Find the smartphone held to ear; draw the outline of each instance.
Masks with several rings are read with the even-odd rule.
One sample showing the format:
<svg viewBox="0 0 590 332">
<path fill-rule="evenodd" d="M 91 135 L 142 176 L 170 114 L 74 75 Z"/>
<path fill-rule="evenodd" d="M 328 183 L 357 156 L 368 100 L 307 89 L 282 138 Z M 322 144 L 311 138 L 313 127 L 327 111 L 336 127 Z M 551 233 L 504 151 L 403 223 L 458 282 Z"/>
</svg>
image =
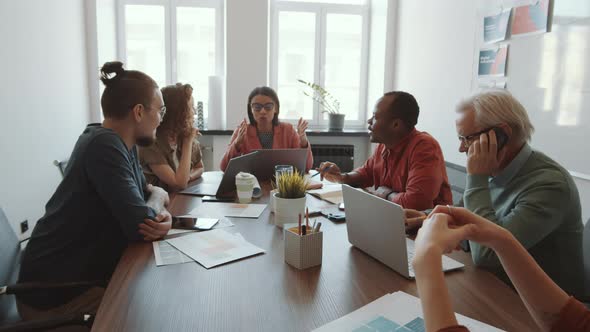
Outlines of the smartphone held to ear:
<svg viewBox="0 0 590 332">
<path fill-rule="evenodd" d="M 180 229 L 203 230 L 210 230 L 218 223 L 219 219 L 209 218 L 204 218 L 182 217 L 172 217 L 172 228 Z"/>
<path fill-rule="evenodd" d="M 497 147 L 498 151 L 503 148 L 506 144 L 508 140 L 508 136 L 503 129 L 502 129 L 498 127 L 493 127 L 492 130 L 494 131 L 496 138 L 497 143 Z"/>
</svg>

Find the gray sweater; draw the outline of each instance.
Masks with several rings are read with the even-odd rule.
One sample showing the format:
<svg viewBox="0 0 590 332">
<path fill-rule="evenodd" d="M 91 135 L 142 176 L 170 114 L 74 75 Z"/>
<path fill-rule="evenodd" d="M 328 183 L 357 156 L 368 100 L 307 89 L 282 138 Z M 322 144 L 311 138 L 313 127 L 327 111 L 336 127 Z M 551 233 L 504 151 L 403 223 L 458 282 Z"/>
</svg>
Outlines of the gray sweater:
<svg viewBox="0 0 590 332">
<path fill-rule="evenodd" d="M 494 177 L 475 175 L 468 175 L 463 201 L 467 209 L 500 225 L 510 231 L 529 252 L 548 275 L 569 294 L 580 294 L 583 289 L 582 223 L 580 202 L 576 185 L 567 171 L 556 162 L 542 153 L 533 150 L 526 143 L 517 156 L 501 173 Z M 509 281 L 495 253 L 491 249 L 470 241 L 472 257 L 476 265 L 487 269 L 506 281 Z"/>
</svg>

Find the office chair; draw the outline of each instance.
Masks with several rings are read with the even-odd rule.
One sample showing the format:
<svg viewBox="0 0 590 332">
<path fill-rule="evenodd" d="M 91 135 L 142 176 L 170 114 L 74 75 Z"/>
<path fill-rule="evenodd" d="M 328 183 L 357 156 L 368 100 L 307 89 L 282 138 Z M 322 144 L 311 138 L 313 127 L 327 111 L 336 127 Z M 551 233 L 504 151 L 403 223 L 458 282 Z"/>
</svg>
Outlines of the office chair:
<svg viewBox="0 0 590 332">
<path fill-rule="evenodd" d="M 1 207 L 0 208 L 0 332 L 10 331 L 14 332 L 21 331 L 45 331 L 55 328 L 68 325 L 79 325 L 91 327 L 94 317 L 92 314 L 74 313 L 50 319 L 30 321 L 22 321 L 17 311 L 15 294 L 27 292 L 33 292 L 40 289 L 57 288 L 85 287 L 98 284 L 97 282 L 59 283 L 34 283 L 12 284 L 17 280 L 17 276 L 20 264 L 21 252 L 21 243 L 18 239 Z"/>
<path fill-rule="evenodd" d="M 66 159 L 61 161 L 56 159 L 56 160 L 53 161 L 53 163 L 59 170 L 62 177 L 63 178 L 65 174 L 65 170 L 67 166 L 68 162 L 68 159 Z"/>
<path fill-rule="evenodd" d="M 580 299 L 590 310 L 590 218 L 586 223 L 583 232 L 583 245 L 584 279 L 584 295 Z"/>
</svg>

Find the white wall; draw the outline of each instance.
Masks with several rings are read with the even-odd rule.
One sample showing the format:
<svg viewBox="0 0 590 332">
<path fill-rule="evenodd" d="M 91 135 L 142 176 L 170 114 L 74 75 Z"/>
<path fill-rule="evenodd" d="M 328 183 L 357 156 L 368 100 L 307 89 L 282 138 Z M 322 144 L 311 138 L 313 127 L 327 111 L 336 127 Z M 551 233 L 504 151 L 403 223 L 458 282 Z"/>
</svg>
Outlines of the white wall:
<svg viewBox="0 0 590 332">
<path fill-rule="evenodd" d="M 269 0 L 227 0 L 225 4 L 226 16 L 226 100 L 226 128 L 234 129 L 242 119 L 247 117 L 246 105 L 248 96 L 254 87 L 267 85 L 268 67 L 268 22 Z"/>
<path fill-rule="evenodd" d="M 469 96 L 477 85 L 473 80 L 474 51 L 477 47 L 476 37 L 478 23 L 478 2 L 471 0 L 440 1 L 434 0 L 399 0 L 397 35 L 387 37 L 396 39 L 396 57 L 394 88 L 408 91 L 415 95 L 421 107 L 421 112 L 418 125 L 419 129 L 427 131 L 440 141 L 446 160 L 465 166 L 465 155 L 458 153 L 458 142 L 454 125 L 456 106 L 461 99 Z M 590 217 L 590 181 L 575 178 L 581 197 L 584 222 Z"/>
<path fill-rule="evenodd" d="M 84 13 L 83 0 L 56 0 L 50 1 L 18 0 L 20 1 L 0 1 L 0 39 L 3 45 L 0 54 L 2 73 L 0 77 L 0 155 L 2 159 L 0 166 L 0 204 L 17 231 L 19 222 L 28 218 L 30 230 L 44 211 L 44 206 L 62 177 L 51 161 L 69 156 L 75 142 L 88 120 L 88 97 Z"/>
</svg>

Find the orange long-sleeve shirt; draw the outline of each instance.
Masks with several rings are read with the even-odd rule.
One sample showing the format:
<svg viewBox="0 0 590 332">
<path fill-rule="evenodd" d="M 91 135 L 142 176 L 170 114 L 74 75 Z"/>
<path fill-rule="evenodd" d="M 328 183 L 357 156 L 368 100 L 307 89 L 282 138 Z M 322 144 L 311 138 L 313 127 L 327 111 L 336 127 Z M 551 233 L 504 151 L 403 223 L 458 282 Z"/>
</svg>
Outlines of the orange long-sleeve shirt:
<svg viewBox="0 0 590 332">
<path fill-rule="evenodd" d="M 381 143 L 371 158 L 367 160 L 363 166 L 354 171 L 362 176 L 362 187 L 375 186 L 373 187 L 385 186 L 390 188 L 398 194 L 391 196 L 392 201 L 404 207 L 419 210 L 430 209 L 439 204 L 452 204 L 452 195 L 446 172 L 446 168 L 442 151 L 437 141 L 427 133 L 414 130 L 393 149 L 388 149 Z"/>
</svg>

